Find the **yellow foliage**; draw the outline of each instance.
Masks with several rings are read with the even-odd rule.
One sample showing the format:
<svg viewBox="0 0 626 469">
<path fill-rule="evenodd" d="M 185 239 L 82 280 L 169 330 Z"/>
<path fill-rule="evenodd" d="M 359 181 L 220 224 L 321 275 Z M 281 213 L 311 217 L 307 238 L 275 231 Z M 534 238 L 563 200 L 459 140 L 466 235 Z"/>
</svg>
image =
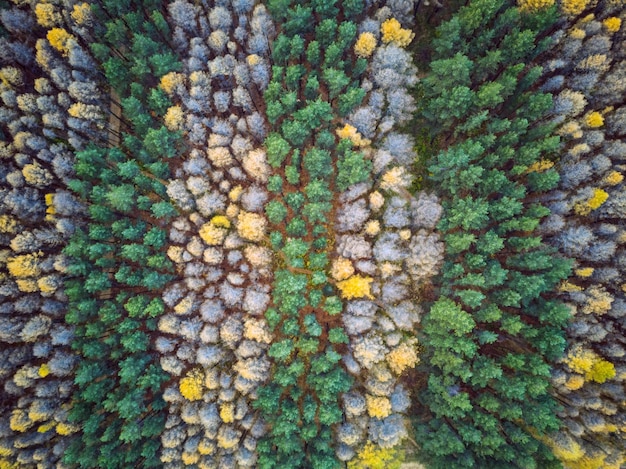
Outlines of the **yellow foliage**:
<svg viewBox="0 0 626 469">
<path fill-rule="evenodd" d="M 572 116 L 576 116 L 580 114 L 585 108 L 587 104 L 587 100 L 585 96 L 582 92 L 569 89 L 565 89 L 558 95 L 565 100 L 570 101 L 571 107 L 567 114 Z"/>
<path fill-rule="evenodd" d="M 585 70 L 591 70 L 601 72 L 608 70 L 610 64 L 608 58 L 606 54 L 595 54 L 589 56 L 582 60 L 577 64 L 577 68 Z M 595 127 L 598 127 L 603 124 L 601 123 Z"/>
<path fill-rule="evenodd" d="M 390 262 L 385 262 L 380 265 L 380 270 L 382 278 L 385 279 L 398 273 L 401 269 L 402 268 L 398 265 L 394 264 Z"/>
<path fill-rule="evenodd" d="M 569 31 L 569 35 L 570 35 L 572 39 L 577 39 L 581 40 L 585 38 L 586 37 L 586 33 L 584 29 L 578 28 L 573 28 Z"/>
<path fill-rule="evenodd" d="M 49 50 L 49 43 L 44 39 L 39 39 L 36 44 L 35 49 L 36 47 L 36 61 L 42 68 L 46 70 L 50 70 L 54 57 Z"/>
<path fill-rule="evenodd" d="M 373 210 L 377 211 L 383 206 L 385 201 L 384 197 L 380 192 L 376 191 L 375 191 L 370 194 L 369 199 L 370 206 Z"/>
<path fill-rule="evenodd" d="M 331 271 L 331 275 L 335 280 L 339 281 L 344 280 L 348 278 L 353 275 L 355 271 L 352 262 L 348 259 L 341 257 L 334 259 L 332 264 Z"/>
<path fill-rule="evenodd" d="M 565 359 L 565 362 L 572 371 L 580 374 L 584 374 L 590 371 L 595 361 L 598 357 L 593 351 L 584 349 L 580 345 L 570 350 L 570 351 Z"/>
<path fill-rule="evenodd" d="M 609 469 L 605 466 L 604 461 L 607 454 L 599 454 L 595 456 L 584 456 L 577 460 L 573 461 L 567 462 L 564 467 L 568 469 Z"/>
<path fill-rule="evenodd" d="M 622 182 L 624 178 L 623 174 L 622 174 L 617 171 L 611 171 L 606 177 L 604 180 L 607 185 L 613 186 L 618 184 Z"/>
<path fill-rule="evenodd" d="M 575 272 L 577 276 L 584 278 L 590 277 L 593 273 L 595 269 L 591 267 L 587 267 L 585 268 L 576 269 Z"/>
<path fill-rule="evenodd" d="M 218 431 L 217 443 L 218 447 L 225 449 L 231 449 L 237 446 L 240 442 L 239 437 L 232 433 L 227 431 Z M 221 430 L 227 427 L 223 426 L 222 425 Z"/>
<path fill-rule="evenodd" d="M 272 340 L 272 336 L 267 327 L 266 323 L 262 320 L 258 320 L 250 318 L 245 321 L 244 326 L 244 337 L 247 339 L 256 341 L 262 343 L 269 344 Z"/>
<path fill-rule="evenodd" d="M 200 459 L 200 455 L 196 453 L 186 452 L 188 451 L 183 451 L 181 458 L 183 464 L 187 466 L 192 465 L 198 463 Z"/>
<path fill-rule="evenodd" d="M 37 292 L 38 288 L 37 281 L 33 279 L 17 279 L 16 282 L 18 288 L 21 292 L 30 293 Z"/>
<path fill-rule="evenodd" d="M 34 422 L 40 422 L 44 421 L 48 419 L 48 415 L 44 412 L 38 411 L 39 410 L 34 410 L 31 408 L 28 414 L 29 419 L 30 419 Z"/>
<path fill-rule="evenodd" d="M 592 198 L 587 202 L 588 206 L 593 210 L 598 208 L 609 198 L 609 194 L 605 191 L 601 189 L 595 188 Z"/>
<path fill-rule="evenodd" d="M 47 363 L 45 363 L 41 365 L 38 370 L 38 375 L 42 378 L 44 378 L 49 375 L 50 372 L 49 367 Z"/>
<path fill-rule="evenodd" d="M 55 5 L 48 3 L 38 3 L 35 7 L 35 13 L 37 20 L 38 24 L 44 27 L 49 28 L 53 27 L 61 23 L 62 19 L 61 15 L 55 10 Z"/>
<path fill-rule="evenodd" d="M 78 428 L 76 426 L 66 423 L 62 422 L 56 425 L 56 433 L 62 436 L 66 436 L 77 432 Z"/>
<path fill-rule="evenodd" d="M 399 235 L 402 240 L 408 241 L 411 237 L 412 234 L 410 229 L 404 229 L 399 231 Z"/>
<path fill-rule="evenodd" d="M 572 15 L 572 16 L 581 14 L 587 6 L 590 0 L 562 0 L 561 7 L 563 12 L 567 15 Z"/>
<path fill-rule="evenodd" d="M 59 288 L 60 284 L 59 278 L 53 275 L 42 277 L 37 280 L 37 286 L 40 291 L 45 294 L 51 294 L 55 292 Z"/>
<path fill-rule="evenodd" d="M 34 85 L 35 91 L 36 91 L 40 94 L 47 94 L 52 91 L 51 90 L 51 86 L 50 82 L 47 78 L 41 77 L 43 78 L 36 78 L 34 81 Z"/>
<path fill-rule="evenodd" d="M 87 3 L 82 3 L 74 5 L 71 15 L 71 17 L 78 25 L 82 25 L 91 22 L 92 16 L 91 6 Z"/>
<path fill-rule="evenodd" d="M 228 218 L 235 219 L 238 215 L 240 211 L 239 207 L 235 204 L 229 204 L 227 208 L 225 213 Z"/>
<path fill-rule="evenodd" d="M 621 26 L 621 19 L 617 17 L 608 17 L 610 18 L 606 18 L 603 22 L 604 27 L 606 28 L 609 33 L 614 33 L 620 30 Z"/>
<path fill-rule="evenodd" d="M 176 105 L 168 108 L 168 109 L 164 117 L 164 121 L 165 125 L 169 130 L 173 131 L 177 131 L 182 129 L 184 121 L 184 115 L 183 111 L 181 107 Z"/>
<path fill-rule="evenodd" d="M 173 245 L 169 246 L 167 251 L 167 255 L 173 262 L 177 263 L 181 263 L 183 262 L 182 257 L 184 250 L 181 246 L 177 246 Z"/>
<path fill-rule="evenodd" d="M 377 220 L 369 220 L 365 227 L 365 233 L 370 236 L 375 236 L 379 234 L 381 230 L 381 226 L 379 221 Z"/>
<path fill-rule="evenodd" d="M 547 160 L 541 159 L 543 160 L 538 161 L 534 163 L 531 166 L 530 165 L 526 171 L 527 173 L 534 172 L 542 172 L 547 170 L 553 167 L 554 166 L 554 162 Z"/>
<path fill-rule="evenodd" d="M 577 346 L 570 351 L 564 361 L 571 370 L 584 376 L 586 381 L 593 381 L 599 383 L 603 383 L 608 379 L 613 379 L 616 375 L 616 371 L 614 365 L 601 357 L 591 350 L 583 349 L 582 346 Z"/>
<path fill-rule="evenodd" d="M 197 368 L 188 372 L 185 378 L 181 379 L 179 386 L 179 390 L 182 396 L 189 401 L 193 401 L 202 399 L 204 392 L 204 374 L 202 370 Z"/>
<path fill-rule="evenodd" d="M 394 448 L 382 448 L 368 441 L 365 446 L 359 451 L 356 458 L 347 463 L 348 469 L 398 469 L 401 467 L 403 460 L 402 452 Z"/>
<path fill-rule="evenodd" d="M 378 418 L 381 419 L 386 417 L 391 414 L 391 403 L 389 399 L 385 397 L 372 396 L 368 394 L 366 397 L 367 410 L 370 417 Z"/>
<path fill-rule="evenodd" d="M 374 298 L 371 292 L 371 284 L 374 280 L 370 277 L 364 277 L 360 275 L 354 275 L 346 280 L 339 282 L 337 286 L 341 292 L 342 298 L 346 299 L 363 298 L 365 297 L 370 299 Z"/>
<path fill-rule="evenodd" d="M 565 387 L 570 390 L 577 390 L 581 388 L 584 384 L 585 381 L 583 376 L 579 375 L 572 375 L 565 383 Z"/>
<path fill-rule="evenodd" d="M 390 18 L 381 24 L 382 42 L 387 43 L 394 42 L 398 47 L 407 47 L 416 35 L 408 29 L 403 29 L 399 21 L 394 18 Z"/>
<path fill-rule="evenodd" d="M 575 204 L 574 210 L 576 214 L 584 216 L 589 214 L 592 210 L 596 210 L 598 208 L 609 198 L 609 194 L 605 191 L 598 188 L 594 188 L 592 197 L 586 202 L 579 202 Z"/>
<path fill-rule="evenodd" d="M 22 409 L 14 409 L 11 415 L 10 420 L 10 426 L 11 430 L 19 432 L 24 432 L 33 426 L 33 422 L 29 418 L 26 412 Z"/>
<path fill-rule="evenodd" d="M 227 229 L 231 227 L 231 225 L 230 221 L 226 216 L 220 215 L 216 215 L 211 219 L 210 224 L 211 222 L 214 226 Z"/>
<path fill-rule="evenodd" d="M 231 402 L 230 402 L 222 404 L 220 410 L 220 418 L 226 423 L 230 423 L 234 422 L 235 404 Z"/>
<path fill-rule="evenodd" d="M 606 360 L 599 358 L 593 365 L 590 371 L 585 374 L 585 379 L 599 383 L 604 383 L 607 379 L 611 379 L 615 377 L 616 373 L 614 365 Z"/>
<path fill-rule="evenodd" d="M 237 185 L 229 191 L 228 197 L 233 203 L 238 201 L 243 192 L 243 188 L 241 185 Z"/>
<path fill-rule="evenodd" d="M 26 182 L 29 184 L 37 186 L 43 186 L 49 184 L 53 179 L 51 174 L 44 168 L 40 164 L 35 161 L 34 163 L 24 165 L 22 169 L 22 173 Z"/>
<path fill-rule="evenodd" d="M 575 139 L 581 138 L 583 136 L 583 132 L 580 126 L 577 121 L 570 121 L 562 126 L 557 132 L 560 136 L 569 137 Z"/>
<path fill-rule="evenodd" d="M 377 43 L 376 37 L 370 32 L 365 32 L 360 34 L 356 42 L 354 47 L 354 51 L 357 56 L 366 58 L 371 56 L 376 47 Z"/>
<path fill-rule="evenodd" d="M 381 188 L 385 190 L 396 190 L 396 191 L 400 188 L 406 188 L 410 183 L 410 176 L 407 172 L 404 167 L 399 166 L 391 169 L 386 172 L 382 177 L 381 184 Z"/>
<path fill-rule="evenodd" d="M 406 369 L 415 367 L 419 362 L 415 340 L 410 342 L 404 342 L 389 353 L 386 358 L 390 368 L 393 372 L 399 375 Z"/>
<path fill-rule="evenodd" d="M 585 121 L 588 127 L 595 128 L 600 127 L 604 124 L 604 120 L 603 115 L 596 111 L 590 113 L 585 117 Z"/>
<path fill-rule="evenodd" d="M 79 102 L 76 102 L 70 106 L 68 110 L 68 114 L 73 117 L 88 120 L 95 120 L 102 119 L 103 115 L 100 107 L 96 105 L 87 104 Z"/>
<path fill-rule="evenodd" d="M 554 5 L 555 0 L 518 0 L 518 6 L 521 11 L 528 12 L 534 12 Z"/>
<path fill-rule="evenodd" d="M 8 446 L 6 441 L 1 444 L 5 445 L 7 446 L 0 446 L 0 457 L 5 457 L 13 455 L 14 451 L 12 447 L 9 444 Z M 0 460 L 0 469 L 2 469 L 3 468 L 2 463 L 5 461 Z"/>
<path fill-rule="evenodd" d="M 259 268 L 269 267 L 272 261 L 273 252 L 268 249 L 260 246 L 249 245 L 244 248 L 244 253 L 247 261 L 253 266 Z"/>
<path fill-rule="evenodd" d="M 562 435 L 558 441 L 552 440 L 547 442 L 550 446 L 555 456 L 560 460 L 564 462 L 570 462 L 580 460 L 584 455 L 584 451 L 576 441 L 571 437 Z"/>
<path fill-rule="evenodd" d="M 583 291 L 582 287 L 579 286 L 572 283 L 568 281 L 565 281 L 561 283 L 559 287 L 559 291 L 564 292 L 570 292 Z"/>
<path fill-rule="evenodd" d="M 19 466 L 16 464 L 6 460 L 2 459 L 0 459 L 0 469 L 19 469 Z"/>
<path fill-rule="evenodd" d="M 363 138 L 356 128 L 349 124 L 345 124 L 344 127 L 336 130 L 336 133 L 340 139 L 347 139 L 351 141 L 354 145 L 358 147 L 363 147 L 368 146 L 372 143 L 370 140 Z"/>
<path fill-rule="evenodd" d="M 37 430 L 38 433 L 45 433 L 49 431 L 55 427 L 56 425 L 57 424 L 53 421 L 52 421 L 45 424 L 39 426 Z"/>
<path fill-rule="evenodd" d="M 208 148 L 207 155 L 212 164 L 218 168 L 225 167 L 233 163 L 233 158 L 228 148 L 229 147 L 220 146 L 218 147 Z"/>
<path fill-rule="evenodd" d="M 27 140 L 33 135 L 29 132 L 19 131 L 21 132 L 18 132 L 14 135 L 13 146 L 19 150 L 24 150 L 28 147 L 26 147 Z"/>
<path fill-rule="evenodd" d="M 176 304 L 174 308 L 174 312 L 179 315 L 185 315 L 190 313 L 193 305 L 193 298 L 189 296 L 186 296 L 186 297 Z"/>
<path fill-rule="evenodd" d="M 22 74 L 20 70 L 14 67 L 5 67 L 0 70 L 0 81 L 9 87 L 14 86 L 21 86 L 23 83 L 23 78 Z"/>
<path fill-rule="evenodd" d="M 40 274 L 41 272 L 39 264 L 39 260 L 44 254 L 41 252 L 16 256 L 8 258 L 7 263 L 7 267 L 11 276 L 18 278 L 23 278 L 36 276 Z"/>
<path fill-rule="evenodd" d="M 267 225 L 267 220 L 261 215 L 254 213 L 242 211 L 238 216 L 237 230 L 239 234 L 243 239 L 251 241 L 262 241 L 265 237 L 265 232 Z"/>
<path fill-rule="evenodd" d="M 583 314 L 590 314 L 592 313 L 602 315 L 609 311 L 614 300 L 613 296 L 603 287 L 594 285 L 587 290 L 588 299 L 582 309 Z"/>
<path fill-rule="evenodd" d="M 173 93 L 177 86 L 184 84 L 184 75 L 180 73 L 176 72 L 170 72 L 162 76 L 159 86 L 163 89 L 166 93 L 171 95 Z"/>
<path fill-rule="evenodd" d="M 215 449 L 215 444 L 211 442 L 211 440 L 204 438 L 203 438 L 198 445 L 198 452 L 202 455 L 210 455 L 214 453 L 216 448 Z"/>
<path fill-rule="evenodd" d="M 47 207 L 46 212 L 46 213 L 50 215 L 54 215 L 56 212 L 56 210 L 54 206 L 54 198 L 55 194 L 53 193 L 46 193 L 44 199 L 45 197 L 45 202 Z"/>
<path fill-rule="evenodd" d="M 251 54 L 246 57 L 246 60 L 249 66 L 254 66 L 259 64 L 260 62 L 260 57 L 256 54 Z"/>
<path fill-rule="evenodd" d="M 15 233 L 17 228 L 17 224 L 16 220 L 8 215 L 0 215 L 0 232 L 5 233 Z"/>
<path fill-rule="evenodd" d="M 52 47 L 56 49 L 65 55 L 67 54 L 69 49 L 67 43 L 71 39 L 75 38 L 63 28 L 54 28 L 49 30 L 46 36 Z"/>
<path fill-rule="evenodd" d="M 203 224 L 199 231 L 199 235 L 206 244 L 211 245 L 221 245 L 226 237 L 228 230 L 225 228 L 218 226 L 211 222 Z"/>
</svg>

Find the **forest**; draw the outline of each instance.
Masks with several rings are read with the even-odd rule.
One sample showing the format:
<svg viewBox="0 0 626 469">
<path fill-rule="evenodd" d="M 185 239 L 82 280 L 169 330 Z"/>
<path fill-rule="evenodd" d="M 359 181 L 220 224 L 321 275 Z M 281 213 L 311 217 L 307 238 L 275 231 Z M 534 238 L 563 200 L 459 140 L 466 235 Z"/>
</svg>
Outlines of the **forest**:
<svg viewBox="0 0 626 469">
<path fill-rule="evenodd" d="M 626 465 L 626 77 L 626 0 L 0 0 L 0 469 L 418 469 L 622 469 Z"/>
</svg>

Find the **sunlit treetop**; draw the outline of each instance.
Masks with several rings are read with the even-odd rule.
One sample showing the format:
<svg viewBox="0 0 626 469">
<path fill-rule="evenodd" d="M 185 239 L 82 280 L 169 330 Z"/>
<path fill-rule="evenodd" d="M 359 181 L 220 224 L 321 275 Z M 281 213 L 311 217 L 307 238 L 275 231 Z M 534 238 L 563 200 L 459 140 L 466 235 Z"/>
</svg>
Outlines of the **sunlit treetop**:
<svg viewBox="0 0 626 469">
<path fill-rule="evenodd" d="M 609 17 L 603 21 L 603 24 L 609 33 L 614 33 L 618 31 L 621 27 L 621 19 L 617 17 Z"/>
<path fill-rule="evenodd" d="M 62 18 L 59 12 L 57 12 L 54 5 L 50 3 L 38 3 L 35 7 L 35 13 L 37 21 L 40 25 L 48 28 L 56 26 L 62 22 Z"/>
<path fill-rule="evenodd" d="M 377 43 L 376 38 L 373 33 L 369 32 L 365 32 L 360 34 L 355 44 L 354 49 L 355 53 L 357 56 L 366 58 L 371 56 L 376 47 Z"/>
<path fill-rule="evenodd" d="M 518 5 L 521 10 L 527 12 L 533 12 L 547 8 L 555 4 L 555 0 L 518 0 Z"/>
<path fill-rule="evenodd" d="M 590 2 L 587 0 L 563 0 L 561 6 L 563 12 L 568 15 L 577 15 L 581 14 Z"/>
<path fill-rule="evenodd" d="M 57 50 L 67 56 L 69 50 L 68 41 L 74 37 L 63 28 L 54 28 L 49 30 L 47 34 L 47 38 L 53 48 L 57 49 Z"/>
<path fill-rule="evenodd" d="M 72 19 L 79 25 L 88 24 L 92 19 L 92 13 L 90 5 L 87 3 L 82 3 L 74 5 L 71 15 Z"/>
<path fill-rule="evenodd" d="M 382 39 L 383 43 L 393 43 L 400 47 L 407 47 L 413 39 L 415 35 L 411 30 L 402 28 L 400 22 L 394 18 L 391 18 L 382 23 L 381 27 Z"/>
</svg>

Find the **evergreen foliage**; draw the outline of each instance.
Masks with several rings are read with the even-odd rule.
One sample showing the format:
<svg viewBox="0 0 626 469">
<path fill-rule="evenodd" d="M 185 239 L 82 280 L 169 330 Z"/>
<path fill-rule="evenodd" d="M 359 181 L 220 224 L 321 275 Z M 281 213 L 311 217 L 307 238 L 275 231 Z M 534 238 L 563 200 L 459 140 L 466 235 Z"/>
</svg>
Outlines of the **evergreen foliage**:
<svg viewBox="0 0 626 469">
<path fill-rule="evenodd" d="M 462 8 L 451 20 L 441 25 L 432 46 L 435 52 L 430 74 L 423 80 L 423 116 L 432 129 L 432 135 L 448 142 L 432 160 L 428 169 L 443 198 L 444 213 L 439 225 L 448 246 L 440 282 L 440 295 L 423 321 L 424 344 L 427 351 L 428 387 L 421 395 L 421 401 L 430 411 L 416 427 L 421 457 L 429 467 L 559 467 L 548 448 L 534 436 L 551 433 L 559 429 L 558 405 L 550 393 L 550 367 L 548 362 L 561 356 L 565 347 L 564 332 L 570 311 L 550 295 L 560 281 L 570 273 L 570 262 L 558 256 L 534 234 L 541 220 L 550 212 L 537 201 L 537 194 L 554 186 L 558 179 L 549 169 L 550 178 L 537 185 L 527 169 L 541 158 L 548 158 L 558 149 L 559 139 L 552 135 L 553 127 L 542 120 L 553 103 L 550 95 L 538 91 L 535 83 L 542 69 L 532 65 L 534 59 L 550 45 L 541 32 L 555 20 L 554 7 L 531 14 L 522 13 L 510 1 L 477 1 Z"/>
<path fill-rule="evenodd" d="M 417 458 L 429 468 L 619 469 L 624 463 L 625 294 L 624 95 L 624 2 L 609 0 L 383 0 L 232 0 L 213 2 L 186 0 L 12 1 L 0 2 L 0 469 L 43 467 L 94 468 L 398 468 L 405 458 L 404 440 L 416 442 Z"/>
<path fill-rule="evenodd" d="M 76 153 L 76 179 L 70 184 L 89 206 L 88 225 L 76 231 L 65 250 L 69 258 L 67 292 L 69 302 L 66 321 L 76 327 L 74 349 L 82 357 L 77 367 L 70 421 L 81 429 L 64 454 L 64 463 L 81 467 L 160 467 L 158 438 L 165 424 L 165 402 L 162 397 L 162 386 L 170 377 L 160 367 L 151 337 L 165 308 L 159 293 L 175 276 L 172 264 L 163 251 L 167 223 L 176 213 L 169 204 L 163 179 L 169 176 L 166 159 L 175 155 L 180 135 L 159 123 L 158 116 L 162 116 L 169 105 L 169 98 L 155 89 L 155 80 L 179 67 L 165 39 L 169 32 L 158 28 L 152 17 L 160 15 L 157 4 L 123 7 L 115 2 L 105 2 L 94 9 L 94 15 L 103 22 L 95 34 L 94 50 L 103 64 L 105 77 L 121 99 L 123 124 L 120 147 L 108 148 L 93 144 Z"/>
<path fill-rule="evenodd" d="M 334 328 L 331 336 L 324 332 L 341 305 L 320 304 L 314 292 L 307 289 L 309 282 L 319 288 L 332 290 L 324 271 L 328 268 L 325 239 L 329 229 L 332 192 L 363 181 L 369 177 L 369 162 L 364 162 L 362 154 L 353 151 L 351 141 L 339 141 L 333 133 L 333 120 L 347 114 L 362 101 L 363 95 L 351 82 L 358 78 L 353 66 L 356 58 L 347 52 L 355 40 L 356 28 L 354 23 L 346 21 L 336 24 L 335 14 L 344 8 L 344 2 L 332 2 L 324 6 L 319 2 L 281 2 L 280 9 L 275 1 L 269 5 L 276 22 L 288 17 L 275 42 L 273 58 L 275 63 L 271 80 L 265 95 L 270 121 L 276 130 L 266 138 L 269 163 L 278 171 L 273 175 L 283 192 L 267 205 L 266 212 L 275 229 L 286 232 L 287 240 L 280 250 L 286 261 L 287 269 L 276 271 L 272 297 L 277 309 L 268 318 L 278 336 L 268 353 L 274 360 L 272 382 L 262 387 L 255 405 L 270 425 L 269 433 L 259 444 L 259 468 L 309 467 L 322 468 L 338 467 L 333 442 L 332 427 L 342 419 L 338 396 L 350 389 L 352 380 L 339 363 L 340 356 L 334 349 L 346 339 L 340 328 Z M 303 43 L 301 38 L 312 29 L 312 9 L 323 18 L 315 27 L 314 37 Z M 302 51 L 306 51 L 306 63 L 313 68 L 303 82 L 300 62 Z M 307 275 L 292 272 L 306 265 L 313 270 Z M 290 92 L 294 92 L 302 99 L 285 101 Z M 310 181 L 303 193 L 301 181 Z M 354 91 L 345 95 L 349 84 Z M 313 241 L 304 242 L 313 233 Z M 352 10 L 355 20 L 359 13 Z"/>
</svg>

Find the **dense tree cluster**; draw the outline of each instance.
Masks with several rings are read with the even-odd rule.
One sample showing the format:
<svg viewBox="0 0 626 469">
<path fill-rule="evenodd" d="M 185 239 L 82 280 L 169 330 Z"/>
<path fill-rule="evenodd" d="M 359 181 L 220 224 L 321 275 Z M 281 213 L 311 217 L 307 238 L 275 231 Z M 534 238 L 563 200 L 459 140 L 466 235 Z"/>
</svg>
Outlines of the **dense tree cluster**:
<svg viewBox="0 0 626 469">
<path fill-rule="evenodd" d="M 268 187 L 272 194 L 265 210 L 271 225 L 269 239 L 281 262 L 275 271 L 272 292 L 272 307 L 264 313 L 276 337 L 268 352 L 272 360 L 270 381 L 258 390 L 258 400 L 254 403 L 270 426 L 268 434 L 258 445 L 259 467 L 338 467 L 333 445 L 333 429 L 342 419 L 340 395 L 350 390 L 353 381 L 341 364 L 341 351 L 347 338 L 338 316 L 343 311 L 336 287 L 327 278 L 330 261 L 328 251 L 333 234 L 333 204 L 338 192 L 368 179 L 367 162 L 348 139 L 342 140 L 333 132 L 340 117 L 346 114 L 363 99 L 364 91 L 358 86 L 368 62 L 351 54 L 358 28 L 353 20 L 363 17 L 363 2 L 287 2 L 273 1 L 267 5 L 276 23 L 281 25 L 272 50 L 272 77 L 264 94 L 267 118 L 272 127 L 265 141 L 268 162 L 272 169 Z M 338 15 L 345 17 L 345 21 L 337 20 Z"/>
<path fill-rule="evenodd" d="M 167 255 L 183 279 L 167 286 L 162 295 L 166 314 L 158 321 L 160 366 L 174 377 L 163 393 L 169 413 L 161 440 L 161 461 L 165 467 L 257 467 L 257 441 L 266 431 L 266 426 L 252 405 L 258 385 L 269 378 L 269 359 L 266 353 L 273 336 L 263 315 L 270 301 L 273 254 L 267 246 L 264 208 L 269 197 L 266 187 L 270 169 L 262 143 L 267 131 L 263 111 L 262 93 L 269 80 L 269 45 L 273 39 L 273 24 L 265 6 L 257 2 L 235 2 L 229 10 L 223 6 L 209 8 L 179 0 L 168 5 L 167 21 L 174 33 L 176 50 L 182 61 L 182 69 L 162 77 L 159 85 L 173 100 L 165 116 L 166 126 L 183 131 L 188 145 L 181 157 L 182 165 L 177 167 L 166 189 L 181 214 L 171 222 L 167 242 Z"/>
<path fill-rule="evenodd" d="M 623 0 L 306 0 L 186 0 L 158 1 L 0 0 L 0 468 L 298 468 L 399 469 L 410 445 L 427 468 L 618 469 L 624 462 L 625 297 L 624 158 L 626 73 Z"/>
<path fill-rule="evenodd" d="M 624 226 L 623 193 L 624 117 L 623 97 L 626 90 L 622 19 L 624 13 L 609 1 L 597 5 L 585 4 L 554 35 L 557 45 L 545 62 L 544 89 L 554 94 L 553 121 L 558 124 L 557 133 L 562 136 L 561 156 L 555 166 L 561 177 L 559 186 L 544 198 L 552 213 L 541 225 L 544 236 L 565 255 L 576 259 L 572 276 L 560 285 L 561 296 L 570 307 L 572 319 L 568 329 L 568 350 L 554 374 L 554 384 L 565 407 L 562 416 L 566 427 L 550 441 L 555 453 L 567 468 L 619 468 L 625 461 L 623 414 L 625 352 L 623 318 L 626 313 L 624 291 Z"/>
<path fill-rule="evenodd" d="M 337 455 L 352 467 L 377 467 L 376 459 L 392 464 L 390 457 L 408 435 L 406 418 L 410 404 L 409 388 L 402 381 L 402 377 L 419 362 L 419 349 L 414 333 L 421 316 L 419 301 L 424 282 L 436 273 L 441 262 L 443 246 L 432 232 L 441 214 L 441 208 L 436 197 L 425 193 L 413 195 L 407 190 L 411 184 L 410 165 L 415 158 L 413 138 L 394 129 L 404 123 L 414 108 L 413 99 L 407 91 L 416 81 L 416 70 L 405 47 L 411 30 L 403 29 L 388 9 L 382 9 L 361 21 L 354 49 L 357 56 L 366 55 L 372 57 L 361 87 L 366 93 L 362 102 L 346 118 L 347 123 L 335 132 L 341 138 L 350 140 L 371 162 L 368 179 L 340 193 L 335 218 L 335 253 L 330 272 L 345 302 L 342 321 L 349 339 L 347 352 L 343 357 L 344 365 L 356 381 L 349 392 L 343 396 L 343 403 L 346 422 L 339 427 Z M 363 38 L 370 38 L 367 55 L 363 50 Z"/>
<path fill-rule="evenodd" d="M 570 311 L 553 296 L 558 283 L 568 275 L 571 266 L 544 243 L 536 227 L 551 212 L 538 201 L 538 196 L 558 184 L 558 174 L 554 168 L 540 166 L 543 160 L 555 155 L 559 141 L 544 118 L 552 105 L 552 96 L 537 89 L 537 81 L 543 70 L 532 62 L 550 43 L 541 34 L 556 19 L 554 6 L 527 12 L 508 1 L 473 1 L 438 28 L 430 74 L 424 79 L 422 114 L 441 144 L 429 167 L 430 179 L 436 182 L 443 199 L 443 215 L 439 226 L 447 248 L 440 281 L 440 295 L 423 320 L 423 330 L 429 383 L 420 400 L 429 411 L 418 421 L 416 437 L 422 447 L 420 455 L 430 468 L 457 467 L 557 467 L 552 454 L 538 437 L 558 430 L 557 403 L 550 393 L 550 360 L 559 359 L 565 346 L 564 331 Z"/>
<path fill-rule="evenodd" d="M 68 37 L 60 51 L 52 37 L 48 38 L 48 28 L 61 28 L 73 20 L 57 13 L 45 21 L 34 3 L 3 9 L 0 17 L 4 33 L 0 40 L 0 94 L 2 101 L 0 124 L 2 163 L 0 171 L 0 310 L 0 354 L 2 385 L 0 392 L 0 465 L 12 460 L 24 466 L 55 467 L 67 446 L 67 436 L 75 431 L 75 425 L 68 422 L 68 410 L 77 358 L 70 348 L 75 338 L 73 326 L 63 323 L 68 306 L 63 280 L 68 268 L 68 262 L 61 250 L 85 217 L 85 208 L 66 186 L 74 175 L 73 152 L 93 140 L 106 139 L 104 113 L 100 112 L 74 118 L 71 111 L 84 101 L 98 110 L 106 101 L 95 85 L 98 78 L 88 62 L 88 54 L 77 37 Z M 83 90 L 94 90 L 84 99 Z"/>
<path fill-rule="evenodd" d="M 161 120 L 171 101 L 158 86 L 158 78 L 181 67 L 166 39 L 170 32 L 157 3 L 122 4 L 111 0 L 82 12 L 100 25 L 85 33 L 82 39 L 91 44 L 94 60 L 102 64 L 101 76 L 111 88 L 111 101 L 117 104 L 117 112 L 107 121 L 113 138 L 108 141 L 94 141 L 75 151 L 75 177 L 67 185 L 88 207 L 87 224 L 76 230 L 64 251 L 68 258 L 66 292 L 69 302 L 65 322 L 75 326 L 74 348 L 79 359 L 74 376 L 75 386 L 69 420 L 79 429 L 64 454 L 64 463 L 81 467 L 126 467 L 140 463 L 145 467 L 159 466 L 158 438 L 162 432 L 165 418 L 162 385 L 170 377 L 159 365 L 154 339 L 158 319 L 166 309 L 159 292 L 175 277 L 173 266 L 164 251 L 167 223 L 176 212 L 167 195 L 165 182 L 170 174 L 168 159 L 177 155 L 180 133 L 167 129 Z M 69 114 L 83 120 L 98 110 L 91 103 L 68 108 Z M 52 35 L 54 28 L 49 30 L 48 37 L 54 48 Z"/>
</svg>

